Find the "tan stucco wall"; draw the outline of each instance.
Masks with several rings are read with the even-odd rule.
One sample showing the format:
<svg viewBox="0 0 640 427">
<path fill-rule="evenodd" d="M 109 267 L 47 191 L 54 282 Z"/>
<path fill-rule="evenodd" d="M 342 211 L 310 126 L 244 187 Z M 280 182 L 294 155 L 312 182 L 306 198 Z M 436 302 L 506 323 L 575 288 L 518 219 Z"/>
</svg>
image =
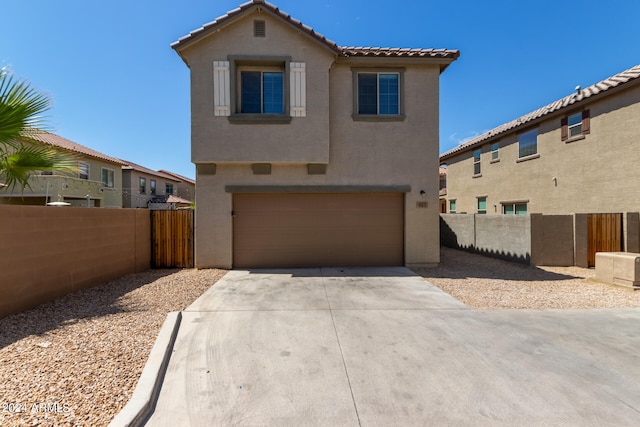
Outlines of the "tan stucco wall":
<svg viewBox="0 0 640 427">
<path fill-rule="evenodd" d="M 463 153 L 445 161 L 447 165 L 447 201 L 455 199 L 457 203 L 457 212 L 477 213 L 476 196 L 487 196 L 487 213 L 501 213 L 501 201 L 528 200 L 528 213 L 558 214 L 582 212 L 586 213 L 640 211 L 640 151 L 637 146 L 640 141 L 640 85 L 631 88 L 590 103 L 581 103 L 578 108 L 565 110 L 569 114 L 589 108 L 591 117 L 591 132 L 582 139 L 567 143 L 560 140 L 560 115 L 541 122 L 538 126 L 538 158 L 518 163 L 518 147 L 516 133 L 508 134 L 500 138 L 500 162 L 491 163 L 491 143 L 497 141 L 489 141 L 482 146 L 481 163 L 481 177 L 473 178 L 473 150 Z"/>
</svg>

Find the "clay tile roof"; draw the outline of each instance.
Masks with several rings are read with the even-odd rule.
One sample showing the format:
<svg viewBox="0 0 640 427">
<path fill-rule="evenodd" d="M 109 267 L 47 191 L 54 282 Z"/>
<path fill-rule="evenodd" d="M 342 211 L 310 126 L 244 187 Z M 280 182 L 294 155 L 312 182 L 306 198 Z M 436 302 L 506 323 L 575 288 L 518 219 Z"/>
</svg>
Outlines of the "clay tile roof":
<svg viewBox="0 0 640 427">
<path fill-rule="evenodd" d="M 408 48 L 398 48 L 366 47 L 341 47 L 344 56 L 363 57 L 411 57 L 432 58 L 455 59 L 459 58 L 459 51 L 455 50 L 442 49 Z"/>
<path fill-rule="evenodd" d="M 440 161 L 481 144 L 487 140 L 546 116 L 558 113 L 564 108 L 584 101 L 585 102 L 596 95 L 605 96 L 608 92 L 615 88 L 631 82 L 640 83 L 640 64 L 631 68 L 577 92 L 577 91 L 563 98 L 509 122 L 501 125 L 450 150 L 440 155 Z"/>
<path fill-rule="evenodd" d="M 124 165 L 124 162 L 117 158 L 111 157 L 85 146 L 59 136 L 48 132 L 38 131 L 28 131 L 25 135 L 25 139 L 43 143 L 87 156 L 95 158 L 119 165 Z"/>
<path fill-rule="evenodd" d="M 125 160 L 121 160 L 125 165 L 121 168 L 124 170 L 132 170 L 136 171 L 159 177 L 173 181 L 179 182 L 180 180 L 170 175 L 157 171 L 153 170 L 132 162 Z"/>
<path fill-rule="evenodd" d="M 169 175 L 181 181 L 195 185 L 195 180 L 186 177 L 173 172 L 161 169 L 159 172 Z"/>
<path fill-rule="evenodd" d="M 172 48 L 178 51 L 186 45 L 207 35 L 211 32 L 249 11 L 259 7 L 274 14 L 305 33 L 314 38 L 339 55 L 345 57 L 388 57 L 444 59 L 453 61 L 459 57 L 459 51 L 455 50 L 439 49 L 407 48 L 358 47 L 344 47 L 340 46 L 288 14 L 282 11 L 274 5 L 263 0 L 253 0 L 245 3 L 197 29 L 192 31 L 171 44 Z"/>
</svg>

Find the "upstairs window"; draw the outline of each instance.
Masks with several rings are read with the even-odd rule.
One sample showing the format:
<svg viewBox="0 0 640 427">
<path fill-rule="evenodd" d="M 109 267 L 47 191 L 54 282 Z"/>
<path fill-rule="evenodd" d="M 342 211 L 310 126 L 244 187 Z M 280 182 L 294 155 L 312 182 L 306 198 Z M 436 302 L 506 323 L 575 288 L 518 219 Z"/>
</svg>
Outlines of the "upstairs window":
<svg viewBox="0 0 640 427">
<path fill-rule="evenodd" d="M 173 184 L 171 184 L 167 183 L 165 187 L 165 191 L 167 195 L 173 195 L 174 193 L 174 189 Z"/>
<path fill-rule="evenodd" d="M 456 213 L 457 209 L 457 200 L 455 199 L 453 199 L 449 201 L 449 212 L 452 213 Z"/>
<path fill-rule="evenodd" d="M 150 194 L 152 195 L 156 195 L 156 181 L 152 179 L 151 181 L 150 179 Z"/>
<path fill-rule="evenodd" d="M 102 168 L 101 172 L 102 178 L 102 182 L 104 186 L 110 188 L 114 188 L 115 184 L 115 171 L 111 169 Z"/>
<path fill-rule="evenodd" d="M 373 69 L 353 68 L 354 105 L 353 116 L 354 120 L 374 121 L 380 120 L 385 121 L 396 121 L 403 120 L 402 89 L 403 71 L 396 69 Z"/>
<path fill-rule="evenodd" d="M 290 123 L 292 117 L 306 117 L 306 66 L 304 62 L 292 62 L 289 56 L 256 56 L 241 55 L 237 56 L 229 56 L 227 60 L 214 60 L 213 66 L 214 116 L 226 116 L 231 123 L 242 124 L 283 124 Z"/>
<path fill-rule="evenodd" d="M 78 175 L 79 179 L 88 180 L 89 178 L 89 164 L 83 162 L 79 162 L 78 166 L 79 168 L 79 173 Z"/>
<path fill-rule="evenodd" d="M 400 112 L 399 104 L 400 98 L 399 82 L 400 78 L 398 73 L 358 73 L 358 114 L 365 115 L 398 115 Z"/>
<path fill-rule="evenodd" d="M 241 71 L 241 113 L 258 114 L 284 114 L 284 71 L 264 71 Z"/>
<path fill-rule="evenodd" d="M 481 151 L 480 149 L 473 151 L 473 157 L 474 161 L 473 163 L 474 169 L 473 171 L 474 175 L 480 175 L 481 173 Z"/>
<path fill-rule="evenodd" d="M 495 161 L 499 160 L 499 143 L 493 143 L 491 146 L 491 161 Z"/>
<path fill-rule="evenodd" d="M 142 194 L 146 194 L 146 178 L 139 178 L 139 193 Z"/>
<path fill-rule="evenodd" d="M 579 137 L 590 133 L 590 114 L 589 110 L 584 110 L 584 111 L 570 115 L 561 119 L 561 141 L 569 141 L 573 139 L 582 139 Z"/>
<path fill-rule="evenodd" d="M 537 154 L 537 135 L 538 137 L 537 129 L 534 129 L 519 135 L 518 136 L 519 153 L 518 157 L 521 158 L 531 156 Z"/>
</svg>

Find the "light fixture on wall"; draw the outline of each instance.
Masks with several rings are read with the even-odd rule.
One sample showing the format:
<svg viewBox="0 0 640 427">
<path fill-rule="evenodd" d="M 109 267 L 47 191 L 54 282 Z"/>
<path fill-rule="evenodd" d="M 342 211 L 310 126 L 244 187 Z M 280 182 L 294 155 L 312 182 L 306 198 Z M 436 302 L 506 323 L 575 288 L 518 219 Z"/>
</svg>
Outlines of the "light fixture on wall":
<svg viewBox="0 0 640 427">
<path fill-rule="evenodd" d="M 421 190 L 420 193 L 420 195 L 424 196 L 426 193 L 424 190 Z"/>
</svg>

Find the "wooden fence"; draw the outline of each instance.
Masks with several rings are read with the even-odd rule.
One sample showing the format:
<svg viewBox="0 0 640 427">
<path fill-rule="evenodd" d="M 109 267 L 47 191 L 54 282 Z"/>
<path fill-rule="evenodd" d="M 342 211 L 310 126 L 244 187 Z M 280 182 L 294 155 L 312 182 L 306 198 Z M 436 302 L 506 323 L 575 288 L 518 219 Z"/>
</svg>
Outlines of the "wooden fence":
<svg viewBox="0 0 640 427">
<path fill-rule="evenodd" d="M 622 214 L 610 213 L 605 214 L 588 214 L 588 267 L 595 267 L 595 256 L 596 252 L 617 252 L 622 251 Z"/>
<path fill-rule="evenodd" d="M 194 211 L 190 209 L 188 210 L 157 210 L 151 211 L 151 237 L 152 241 L 151 248 L 151 263 L 153 268 L 193 268 L 194 264 Z"/>
</svg>

